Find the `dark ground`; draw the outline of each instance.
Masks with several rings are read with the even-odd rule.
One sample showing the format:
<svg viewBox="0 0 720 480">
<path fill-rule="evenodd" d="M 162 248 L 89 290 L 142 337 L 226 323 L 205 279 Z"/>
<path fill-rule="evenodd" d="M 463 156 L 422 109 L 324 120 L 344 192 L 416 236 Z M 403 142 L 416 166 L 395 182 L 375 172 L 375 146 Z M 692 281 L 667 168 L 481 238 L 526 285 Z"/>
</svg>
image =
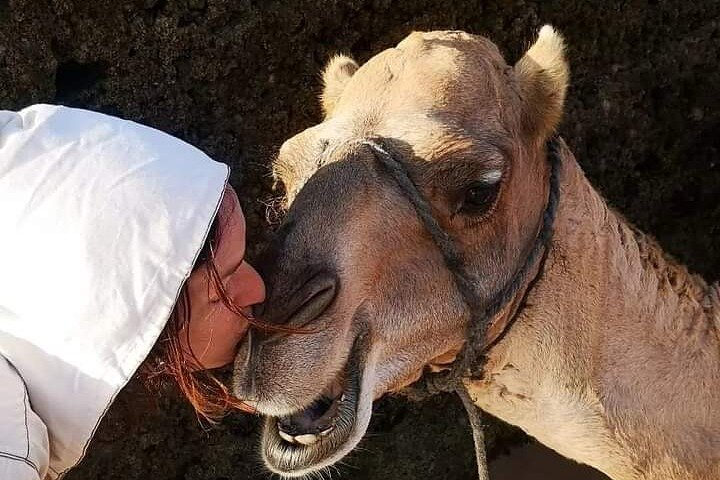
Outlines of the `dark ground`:
<svg viewBox="0 0 720 480">
<path fill-rule="evenodd" d="M 690 1 L 478 1 L 302 0 L 298 1 L 202 0 L 0 0 L 0 108 L 16 109 L 35 102 L 51 102 L 91 108 L 155 126 L 187 140 L 234 167 L 232 180 L 243 198 L 255 252 L 263 245 L 264 205 L 256 199 L 268 196 L 267 163 L 283 140 L 319 120 L 318 73 L 328 56 L 342 50 L 363 61 L 416 29 L 457 28 L 488 35 L 515 61 L 542 22 L 552 22 L 567 38 L 573 75 L 562 132 L 594 183 L 616 207 L 639 226 L 657 236 L 665 248 L 712 281 L 720 271 L 720 223 L 720 69 L 720 1 Z M 215 480 L 266 478 L 255 453 L 257 433 L 255 422 L 243 416 L 231 416 L 217 429 L 205 433 L 182 403 L 171 396 L 158 402 L 146 399 L 140 386 L 133 384 L 123 393 L 104 422 L 83 465 L 67 477 L 72 480 L 158 479 Z M 439 398 L 417 406 L 393 399 L 381 402 L 369 438 L 340 470 L 347 479 L 473 478 L 471 439 L 463 413 L 453 398 Z M 504 433 L 493 453 L 522 436 L 504 427 L 493 427 Z"/>
</svg>

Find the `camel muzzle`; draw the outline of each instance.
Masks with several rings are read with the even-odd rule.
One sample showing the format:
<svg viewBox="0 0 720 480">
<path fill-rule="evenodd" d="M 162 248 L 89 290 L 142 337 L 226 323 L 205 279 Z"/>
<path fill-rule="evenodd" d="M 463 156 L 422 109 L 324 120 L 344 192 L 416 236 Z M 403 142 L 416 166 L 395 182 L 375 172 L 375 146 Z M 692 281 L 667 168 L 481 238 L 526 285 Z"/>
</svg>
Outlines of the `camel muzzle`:
<svg viewBox="0 0 720 480">
<path fill-rule="evenodd" d="M 307 472 L 316 470 L 326 464 L 334 463 L 332 457 L 349 444 L 357 429 L 359 404 L 361 396 L 362 373 L 367 353 L 366 334 L 361 334 L 356 340 L 344 371 L 320 393 L 316 400 L 307 407 L 290 415 L 279 417 L 267 417 L 262 437 L 262 453 L 265 463 L 272 471 L 281 475 L 292 477 L 304 476 Z"/>
</svg>

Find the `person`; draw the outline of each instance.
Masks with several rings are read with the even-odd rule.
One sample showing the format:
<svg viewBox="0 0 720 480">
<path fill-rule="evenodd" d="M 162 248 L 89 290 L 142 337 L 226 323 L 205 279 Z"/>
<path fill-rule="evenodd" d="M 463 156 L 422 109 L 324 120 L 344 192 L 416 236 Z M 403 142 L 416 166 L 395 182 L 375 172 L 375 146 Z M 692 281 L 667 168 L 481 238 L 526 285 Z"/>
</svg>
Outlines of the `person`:
<svg viewBox="0 0 720 480">
<path fill-rule="evenodd" d="M 172 378 L 201 417 L 216 418 L 228 409 L 244 407 L 213 374 L 203 372 L 232 362 L 238 344 L 254 321 L 250 307 L 264 300 L 264 281 L 245 259 L 245 223 L 237 195 L 228 183 L 229 169 L 183 141 L 146 126 L 94 112 L 52 105 L 34 105 L 18 112 L 0 111 L 0 480 L 58 479 L 81 460 L 99 423 L 120 390 L 140 368 L 148 379 Z"/>
</svg>

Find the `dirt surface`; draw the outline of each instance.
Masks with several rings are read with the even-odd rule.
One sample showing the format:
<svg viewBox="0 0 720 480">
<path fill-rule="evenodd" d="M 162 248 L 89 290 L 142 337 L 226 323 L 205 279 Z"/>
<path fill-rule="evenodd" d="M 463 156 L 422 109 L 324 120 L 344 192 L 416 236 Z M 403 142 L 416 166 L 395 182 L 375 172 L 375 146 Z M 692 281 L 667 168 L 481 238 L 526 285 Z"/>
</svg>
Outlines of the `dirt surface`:
<svg viewBox="0 0 720 480">
<path fill-rule="evenodd" d="M 503 455 L 498 456 L 489 466 L 489 472 L 491 480 L 610 480 L 605 475 L 591 468 L 570 461 L 549 449 L 535 442 L 526 444 L 515 447 Z"/>
<path fill-rule="evenodd" d="M 352 54 L 362 61 L 397 42 L 412 30 L 450 28 L 485 34 L 497 42 L 511 61 L 517 59 L 541 23 L 551 22 L 567 36 L 573 76 L 562 133 L 595 184 L 618 209 L 644 229 L 653 233 L 670 252 L 710 279 L 718 279 L 720 267 L 720 195 L 720 69 L 720 1 L 685 1 L 475 1 L 303 0 L 294 1 L 206 0 L 0 0 L 0 108 L 18 108 L 34 102 L 52 102 L 95 109 L 158 127 L 191 142 L 233 167 L 232 181 L 242 196 L 251 234 L 251 256 L 258 252 L 267 233 L 263 200 L 269 196 L 268 161 L 285 138 L 318 121 L 318 73 L 328 56 L 338 51 Z M 83 465 L 67 477 L 72 480 L 154 479 L 217 480 L 267 478 L 256 455 L 257 427 L 253 419 L 233 415 L 215 429 L 204 432 L 186 407 L 171 395 L 151 402 L 134 383 L 121 395 L 102 426 Z M 381 401 L 368 440 L 340 469 L 342 479 L 473 478 L 471 441 L 465 417 L 454 398 L 440 398 L 416 405 L 397 400 Z M 493 427 L 502 436 L 493 453 L 522 437 L 513 429 Z"/>
</svg>

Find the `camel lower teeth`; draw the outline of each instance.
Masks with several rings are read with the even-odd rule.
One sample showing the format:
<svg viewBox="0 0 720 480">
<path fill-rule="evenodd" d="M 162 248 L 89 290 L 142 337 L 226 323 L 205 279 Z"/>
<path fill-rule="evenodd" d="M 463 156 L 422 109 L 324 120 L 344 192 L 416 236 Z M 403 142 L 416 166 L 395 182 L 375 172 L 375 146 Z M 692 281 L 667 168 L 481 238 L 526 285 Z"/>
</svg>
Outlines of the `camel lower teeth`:
<svg viewBox="0 0 720 480">
<path fill-rule="evenodd" d="M 323 437 L 328 435 L 333 431 L 334 427 L 330 427 L 320 432 L 320 435 L 323 436 Z"/>
<path fill-rule="evenodd" d="M 317 436 L 313 434 L 304 434 L 302 435 L 298 435 L 294 437 L 297 442 L 303 445 L 310 445 L 315 444 L 319 440 L 318 436 Z"/>
<path fill-rule="evenodd" d="M 296 443 L 295 437 L 294 437 L 290 435 L 278 428 L 278 432 L 281 438 L 286 441 L 293 444 Z"/>
</svg>

